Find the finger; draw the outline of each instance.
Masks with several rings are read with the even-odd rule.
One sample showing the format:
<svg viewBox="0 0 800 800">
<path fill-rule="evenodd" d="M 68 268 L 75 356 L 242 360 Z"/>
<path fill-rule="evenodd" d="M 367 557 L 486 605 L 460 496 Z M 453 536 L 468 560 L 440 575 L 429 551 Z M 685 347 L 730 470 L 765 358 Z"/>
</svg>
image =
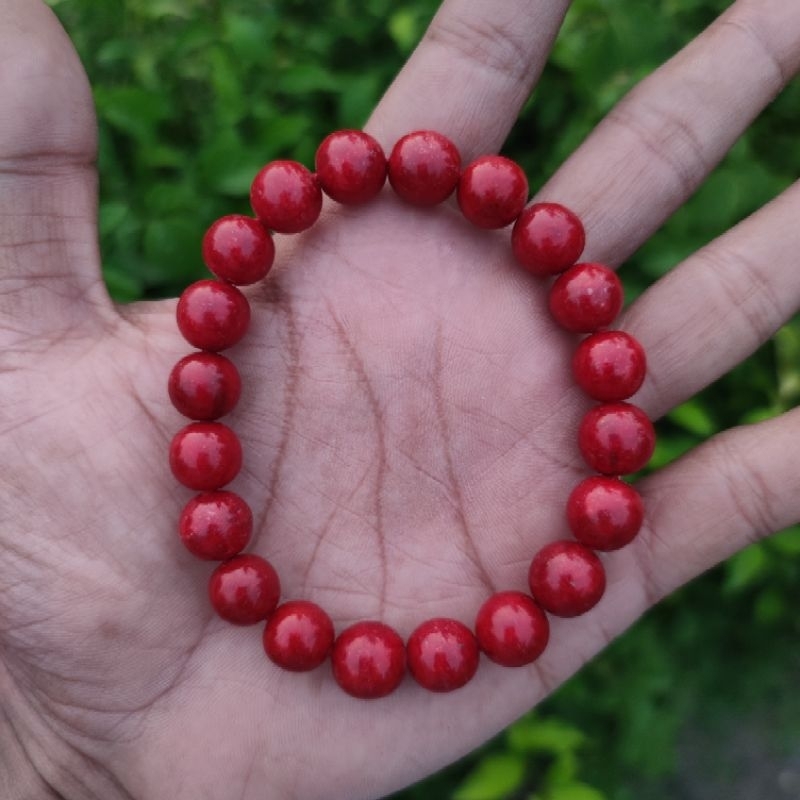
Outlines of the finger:
<svg viewBox="0 0 800 800">
<path fill-rule="evenodd" d="M 647 508 L 646 526 L 631 548 L 630 559 L 621 559 L 619 564 L 607 562 L 620 582 L 644 588 L 640 595 L 654 602 L 749 544 L 800 520 L 800 448 L 786 445 L 800 436 L 800 408 L 772 420 L 731 430 L 717 436 L 678 461 L 638 484 Z"/>
<path fill-rule="evenodd" d="M 800 214 L 800 185 L 799 181 L 768 205 L 686 260 L 642 295 L 621 320 L 621 326 L 640 339 L 648 354 L 648 378 L 635 400 L 655 416 L 659 416 L 718 378 L 749 355 L 787 321 L 800 305 L 800 271 L 797 267 L 797 254 L 800 250 L 800 228 L 796 225 Z"/>
<path fill-rule="evenodd" d="M 96 224 L 96 177 L 93 165 L 96 149 L 94 114 L 90 90 L 76 53 L 53 13 L 40 0 L 0 0 L 0 132 L 0 343 L 7 345 L 29 336 L 84 323 L 88 308 L 105 301 L 105 293 L 100 280 Z"/>
<path fill-rule="evenodd" d="M 570 0 L 550 0 L 544 3 L 533 0 L 508 0 L 502 3 L 489 3 L 484 0 L 445 0 L 420 43 L 373 113 L 366 127 L 388 149 L 405 133 L 419 129 L 435 129 L 453 138 L 466 161 L 481 153 L 496 151 L 501 146 L 543 67 Z"/>
<path fill-rule="evenodd" d="M 623 261 L 657 229 L 670 214 L 688 198 L 764 106 L 768 104 L 800 67 L 800 3 L 777 0 L 738 0 L 717 21 L 657 71 L 640 83 L 618 104 L 540 192 L 538 196 L 557 200 L 574 209 L 584 221 L 588 232 L 585 258 L 616 265 Z"/>
<path fill-rule="evenodd" d="M 753 542 L 800 520 L 800 448 L 785 445 L 800 435 L 800 408 L 772 420 L 729 430 L 703 444 L 679 460 L 636 484 L 645 504 L 645 521 L 640 533 L 631 545 L 604 558 L 608 587 L 597 615 L 573 622 L 570 638 L 562 642 L 556 636 L 539 664 L 556 666 L 571 658 L 570 673 L 579 667 L 571 648 L 586 655 L 602 648 L 665 596 Z"/>
</svg>

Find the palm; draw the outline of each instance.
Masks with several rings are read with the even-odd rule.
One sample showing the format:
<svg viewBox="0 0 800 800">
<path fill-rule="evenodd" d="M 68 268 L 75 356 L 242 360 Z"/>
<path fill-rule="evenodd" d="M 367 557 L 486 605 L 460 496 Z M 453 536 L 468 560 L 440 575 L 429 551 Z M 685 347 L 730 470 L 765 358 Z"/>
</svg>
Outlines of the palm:
<svg viewBox="0 0 800 800">
<path fill-rule="evenodd" d="M 182 423 L 165 396 L 165 378 L 172 363 L 188 349 L 175 331 L 172 301 L 115 312 L 97 286 L 93 220 L 73 221 L 76 189 L 90 208 L 93 189 L 91 168 L 78 165 L 93 149 L 87 118 L 55 159 L 68 178 L 48 202 L 48 224 L 71 233 L 62 247 L 32 243 L 24 216 L 6 218 L 2 236 L 16 260 L 26 247 L 39 275 L 78 274 L 86 291 L 55 302 L 52 318 L 18 318 L 3 328 L 3 434 L 8 484 L 16 490 L 6 506 L 1 572 L 0 684 L 14 687 L 13 697 L 92 760 L 95 781 L 124 786 L 137 798 L 176 796 L 251 797 L 270 785 L 277 796 L 330 797 L 332 779 L 347 797 L 389 790 L 452 759 L 491 734 L 575 670 L 662 593 L 724 555 L 723 544 L 676 561 L 657 582 L 647 564 L 673 551 L 648 530 L 638 544 L 607 559 L 610 590 L 600 607 L 586 618 L 553 625 L 553 644 L 534 667 L 514 672 L 484 664 L 470 688 L 448 697 L 430 697 L 409 684 L 376 706 L 344 697 L 324 669 L 302 676 L 282 673 L 265 660 L 256 629 L 236 629 L 213 617 L 204 591 L 209 568 L 188 556 L 175 535 L 175 521 L 189 494 L 177 487 L 166 466 L 166 443 Z M 253 291 L 254 322 L 247 340 L 233 354 L 245 380 L 245 394 L 231 421 L 245 445 L 245 467 L 235 486 L 253 507 L 258 527 L 251 550 L 267 556 L 281 573 L 285 597 L 313 599 L 330 612 L 338 629 L 360 618 L 382 618 L 406 635 L 420 620 L 444 614 L 469 622 L 491 589 L 522 588 L 529 558 L 543 543 L 564 535 L 563 501 L 582 469 L 573 433 L 586 402 L 571 386 L 567 367 L 572 341 L 555 330 L 545 310 L 545 289 L 512 267 L 507 236 L 476 233 L 450 209 L 414 212 L 387 195 L 362 210 L 329 212 L 312 232 L 286 245 L 265 287 Z M 692 486 L 692 462 L 651 486 L 652 511 L 669 524 L 669 488 Z M 630 251 L 639 241 L 601 231 L 590 241 L 593 255 Z M 78 72 L 60 89 L 86 102 Z M 27 140 L 12 157 L 33 164 L 36 150 Z M 27 214 L 41 213 L 33 193 Z M 724 485 L 710 500 L 726 498 Z"/>
<path fill-rule="evenodd" d="M 492 587 L 523 587 L 525 565 L 536 548 L 563 529 L 561 500 L 578 472 L 573 436 L 580 404 L 565 371 L 567 346 L 545 318 L 541 290 L 512 269 L 506 238 L 471 233 L 455 213 L 413 214 L 388 197 L 365 210 L 328 220 L 268 283 L 269 299 L 257 301 L 253 333 L 235 356 L 246 377 L 247 393 L 232 421 L 247 445 L 246 468 L 236 487 L 252 502 L 259 525 L 252 550 L 267 555 L 281 571 L 286 596 L 312 598 L 331 612 L 338 627 L 364 617 L 387 619 L 407 633 L 422 618 L 445 614 L 469 621 Z M 69 543 L 69 569 L 42 569 L 28 588 L 47 607 L 65 610 L 34 629 L 48 656 L 40 666 L 49 672 L 70 665 L 70 723 L 96 737 L 107 725 L 134 730 L 157 708 L 171 720 L 161 731 L 166 740 L 198 736 L 198 768 L 221 775 L 200 742 L 207 736 L 241 737 L 240 760 L 225 759 L 232 778 L 260 755 L 242 715 L 278 719 L 291 730 L 302 724 L 313 696 L 318 737 L 302 736 L 305 757 L 319 764 L 322 751 L 341 761 L 328 736 L 364 713 L 323 674 L 301 677 L 282 674 L 265 661 L 256 630 L 236 630 L 212 616 L 204 590 L 209 569 L 185 553 L 175 534 L 175 521 L 189 493 L 178 489 L 165 464 L 166 444 L 181 423 L 165 396 L 165 374 L 186 345 L 178 338 L 171 301 L 131 324 L 124 322 L 78 364 L 56 344 L 41 372 L 42 387 L 25 387 L 46 406 L 32 408 L 30 422 L 9 434 L 22 451 L 39 441 L 49 451 L 54 431 L 60 431 L 58 450 L 73 455 L 74 473 L 65 483 L 63 459 L 35 451 L 20 506 L 40 509 L 31 532 L 59 530 L 58 539 Z M 410 687 L 396 696 L 396 728 L 385 733 L 393 739 L 412 734 L 430 700 Z M 70 398 L 54 407 L 47 387 L 54 381 L 71 386 Z M 65 503 L 52 504 L 54 485 Z M 83 642 L 77 668 L 74 642 Z"/>
</svg>

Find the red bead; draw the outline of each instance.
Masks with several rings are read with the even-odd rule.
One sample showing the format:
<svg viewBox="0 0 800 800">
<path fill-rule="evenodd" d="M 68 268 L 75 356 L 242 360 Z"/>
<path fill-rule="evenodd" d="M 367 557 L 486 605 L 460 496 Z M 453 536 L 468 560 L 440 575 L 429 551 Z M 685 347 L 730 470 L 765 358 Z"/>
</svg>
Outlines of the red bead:
<svg viewBox="0 0 800 800">
<path fill-rule="evenodd" d="M 380 191 L 386 181 L 387 165 L 385 154 L 377 141 L 366 133 L 356 130 L 343 130 L 332 133 L 325 138 L 317 150 L 315 161 L 317 176 L 322 190 L 337 202 L 350 205 L 365 203 L 375 197 Z"/>
<path fill-rule="evenodd" d="M 479 610 L 475 625 L 477 640 L 484 653 L 494 662 L 507 667 L 518 667 L 531 663 L 537 659 L 546 648 L 549 638 L 549 625 L 546 615 L 531 597 L 520 592 L 508 591 L 492 595 Z"/>
<path fill-rule="evenodd" d="M 477 642 L 471 631 L 459 621 L 443 618 L 436 618 L 424 622 L 413 631 L 407 643 L 407 652 L 409 672 L 419 684 L 430 691 L 439 692 L 448 692 L 464 686 L 474 675 L 477 670 L 479 661 L 479 651 Z"/>
<path fill-rule="evenodd" d="M 308 169 L 298 162 L 283 160 L 269 163 L 256 175 L 251 187 L 251 204 L 257 216 L 265 226 L 281 233 L 296 233 L 311 227 L 319 216 L 322 205 L 322 194 L 317 179 Z"/>
<path fill-rule="evenodd" d="M 220 617 L 234 624 L 241 625 L 253 625 L 265 619 L 276 609 L 281 590 L 279 578 L 275 570 L 266 560 L 255 555 L 246 554 L 237 556 L 218 566 L 211 575 L 209 582 L 209 597 L 213 607 Z"/>
<path fill-rule="evenodd" d="M 593 334 L 582 341 L 578 346 L 572 360 L 572 370 L 576 382 L 590 397 L 602 401 L 619 401 L 629 398 L 638 391 L 644 380 L 646 369 L 646 358 L 644 350 L 636 339 L 624 331 L 607 331 Z"/>
<path fill-rule="evenodd" d="M 501 156 L 491 155 L 478 158 L 466 167 L 459 181 L 457 195 L 458 204 L 466 219 L 478 227 L 485 229 L 497 229 L 507 226 L 517 218 L 524 208 L 528 195 L 528 181 L 521 167 L 514 162 Z"/>
<path fill-rule="evenodd" d="M 604 265 L 595 263 L 583 263 L 575 265 L 560 275 L 551 288 L 549 296 L 549 307 L 552 315 L 560 326 L 572 332 L 587 333 L 605 328 L 612 324 L 622 307 L 623 301 L 623 290 L 622 283 L 614 272 Z"/>
<path fill-rule="evenodd" d="M 202 491 L 219 489 L 234 479 L 240 470 L 242 463 L 242 450 L 237 435 L 224 424 L 216 422 L 193 423 L 185 427 L 175 435 L 170 446 L 169 457 L 170 466 L 174 475 L 179 482 L 191 489 Z"/>
<path fill-rule="evenodd" d="M 455 189 L 459 179 L 461 160 L 457 148 L 449 139 L 437 132 L 424 130 L 407 134 L 397 142 L 390 155 L 388 163 L 388 177 L 391 185 L 400 198 L 409 203 L 420 206 L 433 206 L 445 200 Z"/>
<path fill-rule="evenodd" d="M 185 339 L 200 350 L 219 351 L 232 346 L 242 339 L 247 331 L 250 320 L 250 306 L 244 295 L 236 288 L 228 284 L 213 280 L 201 280 L 189 286 L 182 294 L 178 302 L 176 311 L 178 327 Z"/>
<path fill-rule="evenodd" d="M 602 563 L 596 554 L 581 544 L 570 541 L 558 541 L 544 547 L 533 559 L 529 571 L 529 583 L 531 592 L 537 602 L 547 611 L 557 616 L 566 617 L 578 616 L 595 606 L 604 593 L 606 582 L 605 573 Z"/>
<path fill-rule="evenodd" d="M 357 698 L 370 699 L 382 697 L 391 693 L 401 682 L 405 672 L 406 658 L 403 642 L 399 635 L 387 625 L 374 621 L 365 621 L 357 623 L 343 631 L 335 641 L 331 657 L 334 678 L 344 691 Z"/>
<path fill-rule="evenodd" d="M 330 617 L 316 604 L 306 601 L 290 601 L 278 607 L 268 620 L 263 635 L 263 643 L 266 654 L 274 663 L 286 670 L 297 672 L 310 671 L 324 662 L 331 650 L 334 640 L 334 628 Z"/>
<path fill-rule="evenodd" d="M 212 353 L 201 352 L 188 355 L 179 361 L 170 373 L 168 384 L 168 393 L 173 404 L 178 411 L 191 419 L 208 421 L 216 419 L 230 412 L 238 401 L 241 391 L 241 379 L 237 369 L 232 362 L 223 356 Z"/>
<path fill-rule="evenodd" d="M 616 478 L 599 476 L 593 476 L 582 481 L 570 494 L 567 504 L 567 517 L 569 525 L 576 539 L 583 544 L 595 550 L 608 551 L 619 549 L 632 541 L 641 528 L 644 511 L 642 500 L 638 492 L 630 485 Z"/>
<path fill-rule="evenodd" d="M 236 555 L 246 547 L 250 539 L 253 526 L 252 512 L 246 502 L 236 494 L 226 491 L 216 491 L 201 494 L 192 499 L 183 509 L 179 522 L 179 534 L 184 544 L 190 552 L 201 559 L 223 561 Z"/>
<path fill-rule="evenodd" d="M 219 278 L 237 285 L 247 285 L 252 284 L 264 278 L 273 264 L 275 249 L 272 238 L 266 229 L 255 219 L 240 215 L 230 215 L 222 218 L 213 223 L 204 236 L 202 244 L 203 259 L 208 268 Z"/>
<path fill-rule="evenodd" d="M 633 473 L 644 467 L 652 455 L 655 444 L 655 433 L 651 422 L 642 409 L 628 403 L 620 402 L 600 405 L 590 410 L 584 417 L 579 427 L 578 442 L 583 458 L 591 469 L 606 475 L 617 475 Z"/>
<path fill-rule="evenodd" d="M 574 265 L 583 250 L 585 243 L 585 232 L 580 219 L 571 211 L 563 206 L 553 203 L 536 203 L 525 209 L 519 217 L 512 231 L 511 241 L 514 255 L 521 266 L 532 273 L 541 277 L 559 273 Z"/>
</svg>

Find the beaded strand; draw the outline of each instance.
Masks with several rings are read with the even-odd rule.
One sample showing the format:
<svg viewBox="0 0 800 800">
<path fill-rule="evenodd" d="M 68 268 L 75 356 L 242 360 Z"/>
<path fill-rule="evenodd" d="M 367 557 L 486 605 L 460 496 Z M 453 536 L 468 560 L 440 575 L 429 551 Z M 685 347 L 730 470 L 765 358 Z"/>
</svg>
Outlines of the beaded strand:
<svg viewBox="0 0 800 800">
<path fill-rule="evenodd" d="M 605 592 L 605 570 L 595 551 L 614 551 L 632 542 L 641 527 L 644 511 L 640 494 L 619 477 L 642 469 L 652 455 L 656 436 L 646 413 L 626 401 L 641 387 L 647 369 L 644 349 L 628 332 L 610 329 L 623 304 L 622 285 L 613 271 L 600 263 L 577 263 L 586 242 L 582 223 L 572 211 L 557 203 L 541 202 L 528 205 L 528 181 L 519 165 L 499 155 L 481 156 L 462 169 L 457 147 L 439 132 L 418 130 L 399 139 L 387 160 L 379 144 L 364 131 L 346 130 L 330 133 L 317 150 L 314 173 L 295 161 L 271 161 L 255 176 L 250 193 L 255 218 L 235 214 L 218 219 L 206 232 L 202 246 L 203 260 L 217 279 L 199 280 L 183 292 L 176 307 L 179 332 L 198 351 L 181 358 L 170 373 L 167 391 L 176 410 L 193 421 L 175 435 L 168 450 L 171 470 L 181 484 L 199 493 L 183 508 L 178 525 L 180 538 L 191 553 L 202 560 L 219 561 L 209 580 L 209 601 L 219 616 L 237 626 L 264 623 L 263 646 L 270 661 L 294 673 L 315 669 L 330 657 L 334 679 L 348 695 L 366 699 L 386 696 L 400 684 L 407 670 L 423 688 L 446 693 L 464 686 L 476 673 L 481 653 L 497 664 L 514 668 L 534 662 L 546 648 L 550 634 L 547 614 L 572 618 L 593 608 Z M 380 194 L 386 179 L 404 202 L 425 208 L 437 205 L 455 193 L 463 217 L 481 229 L 499 229 L 511 225 L 511 249 L 519 266 L 541 279 L 555 278 L 549 293 L 549 309 L 556 323 L 569 332 L 586 334 L 573 353 L 572 370 L 577 386 L 598 403 L 584 415 L 578 430 L 578 446 L 587 465 L 598 474 L 579 482 L 566 501 L 566 519 L 575 539 L 552 542 L 535 553 L 528 573 L 528 593 L 504 590 L 489 597 L 478 610 L 472 630 L 457 619 L 437 618 L 422 622 L 404 642 L 398 633 L 380 621 L 361 621 L 336 634 L 331 619 L 318 605 L 300 598 L 282 602 L 279 576 L 268 560 L 244 552 L 253 534 L 253 514 L 244 499 L 225 489 L 242 466 L 242 448 L 236 433 L 218 420 L 236 407 L 242 383 L 235 365 L 219 352 L 241 341 L 251 319 L 249 302 L 239 288 L 262 280 L 273 265 L 275 249 L 270 231 L 295 234 L 311 227 L 320 215 L 324 193 L 339 203 L 358 206 Z"/>
</svg>

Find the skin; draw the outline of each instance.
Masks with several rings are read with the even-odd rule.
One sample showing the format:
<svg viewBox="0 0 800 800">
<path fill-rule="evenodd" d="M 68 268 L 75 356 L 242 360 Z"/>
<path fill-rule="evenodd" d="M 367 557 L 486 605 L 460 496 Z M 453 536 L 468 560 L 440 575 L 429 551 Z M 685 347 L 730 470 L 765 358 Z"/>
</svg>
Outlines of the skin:
<svg viewBox="0 0 800 800">
<path fill-rule="evenodd" d="M 485 662 L 469 687 L 447 696 L 432 696 L 407 681 L 391 698 L 366 704 L 344 696 L 324 668 L 307 675 L 284 674 L 264 660 L 257 629 L 237 629 L 213 617 L 204 594 L 209 567 L 193 559 L 178 542 L 174 524 L 190 493 L 177 487 L 166 466 L 167 443 L 182 422 L 163 389 L 170 366 L 188 350 L 173 325 L 174 300 L 115 309 L 102 286 L 96 227 L 95 121 L 86 77 L 56 18 L 37 0 L 0 0 L 0 422 L 2 503 L 0 518 L 0 792 L 6 798 L 270 800 L 377 797 L 410 783 L 471 750 L 547 695 L 660 598 L 745 545 L 800 518 L 800 449 L 783 446 L 800 433 L 799 412 L 721 434 L 640 485 L 648 517 L 636 543 L 605 558 L 610 588 L 598 608 L 578 619 L 555 622 L 548 651 L 530 668 L 509 671 Z M 279 242 L 278 269 L 251 296 L 255 315 L 251 335 L 231 353 L 243 373 L 246 392 L 231 421 L 246 447 L 245 469 L 233 487 L 252 504 L 258 527 L 252 550 L 271 559 L 281 574 L 286 595 L 322 603 L 339 629 L 361 618 L 381 618 L 406 635 L 423 619 L 444 614 L 469 622 L 490 590 L 523 588 L 530 558 L 543 544 L 566 535 L 562 501 L 584 474 L 573 434 L 587 402 L 570 382 L 567 364 L 574 339 L 558 332 L 546 313 L 545 289 L 513 266 L 505 237 L 471 230 L 451 210 L 412 211 L 387 194 L 361 210 L 329 210 L 310 233 Z M 618 265 L 691 193 L 763 106 L 800 69 L 800 5 L 782 0 L 737 0 L 709 30 L 631 92 L 539 193 L 572 207 L 586 222 L 587 258 Z M 648 350 L 650 375 L 635 401 L 656 418 L 735 365 L 790 317 L 800 301 L 798 185 L 680 265 L 633 304 L 621 322 Z M 387 148 L 408 129 L 433 128 L 452 137 L 466 158 L 498 150 L 541 69 L 567 6 L 566 2 L 447 0 L 417 50 L 379 105 L 367 127 Z"/>
</svg>

